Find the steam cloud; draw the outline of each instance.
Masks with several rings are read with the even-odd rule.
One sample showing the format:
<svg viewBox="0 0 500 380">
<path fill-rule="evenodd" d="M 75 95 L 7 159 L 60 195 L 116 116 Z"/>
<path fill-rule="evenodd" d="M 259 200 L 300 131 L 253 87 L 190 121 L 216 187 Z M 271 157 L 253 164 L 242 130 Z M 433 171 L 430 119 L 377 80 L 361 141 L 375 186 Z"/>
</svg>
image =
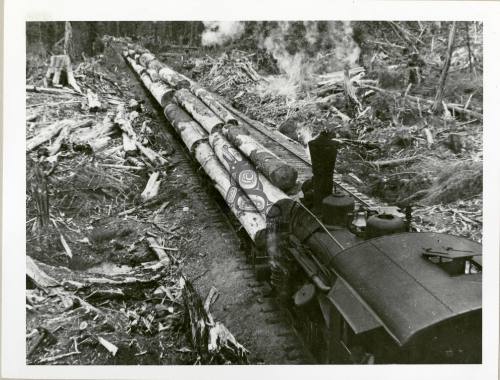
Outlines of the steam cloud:
<svg viewBox="0 0 500 380">
<path fill-rule="evenodd" d="M 204 23 L 205 29 L 202 35 L 202 46 L 208 46 L 221 45 L 235 39 L 239 38 L 243 34 L 244 30 L 244 23 L 237 21 L 207 21 L 202 23 Z"/>
</svg>

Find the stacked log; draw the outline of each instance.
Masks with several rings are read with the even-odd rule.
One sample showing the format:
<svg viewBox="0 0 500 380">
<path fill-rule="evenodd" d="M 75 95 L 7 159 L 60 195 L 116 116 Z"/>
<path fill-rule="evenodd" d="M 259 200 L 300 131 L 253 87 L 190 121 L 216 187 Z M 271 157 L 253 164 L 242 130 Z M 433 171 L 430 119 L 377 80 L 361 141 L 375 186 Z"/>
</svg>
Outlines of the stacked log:
<svg viewBox="0 0 500 380">
<path fill-rule="evenodd" d="M 288 198 L 279 188 L 288 189 L 294 185 L 297 177 L 297 172 L 252 138 L 245 129 L 237 125 L 237 119 L 207 91 L 193 84 L 189 79 L 167 67 L 147 52 L 143 52 L 140 57 L 135 57 L 140 60 L 141 66 L 129 57 L 128 61 L 157 101 L 164 109 L 165 116 L 204 170 L 250 237 L 259 247 L 265 244 L 266 214 L 275 202 Z M 151 73 L 159 68 L 160 81 L 153 81 Z M 192 89 L 196 96 L 188 89 Z M 148 71 L 142 64 L 148 67 Z"/>
<path fill-rule="evenodd" d="M 149 63 L 150 62 L 155 59 L 155 56 L 153 54 L 149 53 L 143 53 L 139 59 L 139 63 L 143 66 L 147 68 Z"/>
<path fill-rule="evenodd" d="M 216 98 L 203 88 L 197 85 L 193 85 L 191 88 L 191 92 L 194 94 L 204 102 L 212 112 L 216 115 L 227 124 L 237 125 L 238 123 L 237 119 L 223 106 L 219 102 Z"/>
<path fill-rule="evenodd" d="M 228 172 L 217 158 L 209 143 L 201 141 L 194 148 L 195 157 L 206 173 L 212 180 L 217 191 L 222 195 L 234 214 L 238 219 L 245 230 L 258 247 L 265 245 L 265 233 L 266 223 L 264 218 L 257 210 L 245 193 L 243 193 L 239 187 L 234 185 Z"/>
<path fill-rule="evenodd" d="M 155 99 L 161 106 L 163 109 L 170 103 L 171 103 L 174 97 L 175 90 L 171 88 L 162 82 L 152 82 L 149 86 L 145 86 L 148 88 Z"/>
<path fill-rule="evenodd" d="M 270 183 L 268 179 L 258 171 L 255 168 L 240 152 L 229 143 L 220 130 L 216 130 L 211 133 L 209 138 L 210 144 L 219 160 L 230 174 L 233 180 L 242 190 L 252 202 L 257 210 L 265 216 L 273 204 L 282 199 L 289 197 L 279 189 Z"/>
<path fill-rule="evenodd" d="M 294 168 L 287 164 L 278 157 L 255 140 L 243 126 L 235 125 L 227 129 L 227 139 L 242 152 L 254 164 L 258 171 L 260 171 L 277 187 L 284 191 L 289 190 L 295 186 L 298 174 Z"/>
<path fill-rule="evenodd" d="M 184 76 L 180 74 L 168 67 L 164 65 L 159 71 L 159 75 L 161 79 L 167 83 L 172 87 L 176 89 L 189 88 L 191 84 L 190 80 Z"/>
<path fill-rule="evenodd" d="M 223 121 L 213 112 L 200 100 L 195 96 L 187 89 L 183 89 L 176 91 L 175 98 L 180 105 L 190 113 L 195 120 L 209 133 L 216 127 L 220 127 L 224 125 Z"/>
<path fill-rule="evenodd" d="M 205 130 L 195 121 L 184 110 L 174 103 L 169 103 L 164 109 L 165 116 L 170 123 L 174 128 L 190 152 L 192 152 L 192 148 L 198 141 L 207 140 L 208 136 Z"/>
</svg>

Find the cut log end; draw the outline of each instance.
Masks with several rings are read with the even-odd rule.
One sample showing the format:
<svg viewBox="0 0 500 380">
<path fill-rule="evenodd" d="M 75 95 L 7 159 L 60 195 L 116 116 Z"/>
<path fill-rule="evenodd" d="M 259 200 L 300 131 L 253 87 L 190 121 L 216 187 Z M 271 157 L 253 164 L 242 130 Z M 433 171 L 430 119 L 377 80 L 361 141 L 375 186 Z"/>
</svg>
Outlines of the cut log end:
<svg viewBox="0 0 500 380">
<path fill-rule="evenodd" d="M 285 191 L 292 189 L 295 186 L 298 174 L 296 170 L 290 166 L 286 165 L 279 167 L 271 173 L 270 181 L 276 186 Z"/>
</svg>

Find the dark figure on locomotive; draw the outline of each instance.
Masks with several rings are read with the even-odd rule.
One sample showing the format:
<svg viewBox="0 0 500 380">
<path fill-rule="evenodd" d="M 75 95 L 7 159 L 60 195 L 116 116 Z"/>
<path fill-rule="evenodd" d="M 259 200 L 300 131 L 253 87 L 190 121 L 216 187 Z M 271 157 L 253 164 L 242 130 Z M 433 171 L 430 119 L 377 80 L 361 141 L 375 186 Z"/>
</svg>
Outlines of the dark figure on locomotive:
<svg viewBox="0 0 500 380">
<path fill-rule="evenodd" d="M 304 198 L 299 202 L 289 200 L 276 203 L 268 214 L 268 252 L 271 265 L 271 282 L 279 298 L 294 316 L 293 320 L 317 359 L 324 363 L 376 364 L 381 363 L 482 363 L 482 276 L 481 245 L 465 238 L 445 234 L 426 232 L 413 232 L 411 228 L 411 210 L 407 209 L 406 214 L 382 209 L 375 210 L 356 204 L 352 197 L 339 191 L 333 192 L 333 175 L 338 145 L 326 132 L 309 143 L 313 170 L 313 181 L 306 181 L 303 186 Z"/>
</svg>

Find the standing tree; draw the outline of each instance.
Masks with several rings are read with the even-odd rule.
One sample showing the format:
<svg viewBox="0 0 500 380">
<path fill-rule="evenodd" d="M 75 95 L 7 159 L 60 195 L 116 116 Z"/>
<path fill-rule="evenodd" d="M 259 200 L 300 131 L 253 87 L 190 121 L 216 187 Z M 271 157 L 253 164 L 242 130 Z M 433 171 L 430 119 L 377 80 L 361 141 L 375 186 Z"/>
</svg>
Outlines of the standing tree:
<svg viewBox="0 0 500 380">
<path fill-rule="evenodd" d="M 442 110 L 442 102 L 444 90 L 449 69 L 451 61 L 451 57 L 453 52 L 453 48 L 455 35 L 456 23 L 454 20 L 451 25 L 449 35 L 447 52 L 443 68 L 441 74 L 438 86 L 434 103 L 432 107 L 432 112 L 436 113 Z"/>
<path fill-rule="evenodd" d="M 74 58 L 73 52 L 74 53 L 72 37 L 72 29 L 70 21 L 66 21 L 65 24 L 64 44 L 63 46 L 64 54 L 69 56 L 70 58 Z"/>
</svg>

